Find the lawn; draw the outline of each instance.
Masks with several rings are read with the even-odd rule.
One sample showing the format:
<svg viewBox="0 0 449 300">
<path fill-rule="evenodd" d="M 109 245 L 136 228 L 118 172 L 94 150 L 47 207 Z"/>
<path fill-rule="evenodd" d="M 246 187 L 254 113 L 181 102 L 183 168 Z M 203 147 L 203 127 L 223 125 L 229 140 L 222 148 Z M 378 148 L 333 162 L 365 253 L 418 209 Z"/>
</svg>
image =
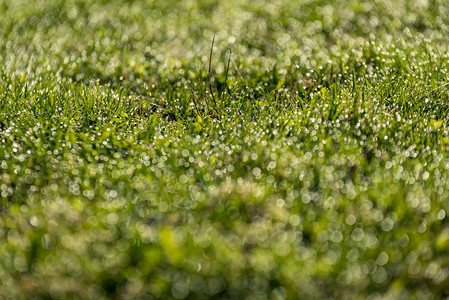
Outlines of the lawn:
<svg viewBox="0 0 449 300">
<path fill-rule="evenodd" d="M 449 4 L 442 0 L 332 0 L 250 0 L 111 1 L 77 0 L 0 0 L 0 299 L 439 299 L 449 296 L 449 72 Z"/>
</svg>

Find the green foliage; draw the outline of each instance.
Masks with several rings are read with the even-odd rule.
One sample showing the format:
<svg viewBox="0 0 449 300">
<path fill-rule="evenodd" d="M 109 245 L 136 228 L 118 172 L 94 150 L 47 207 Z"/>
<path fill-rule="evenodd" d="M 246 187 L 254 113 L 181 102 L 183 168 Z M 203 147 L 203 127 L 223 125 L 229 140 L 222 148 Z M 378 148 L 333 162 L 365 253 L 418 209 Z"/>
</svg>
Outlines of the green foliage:
<svg viewBox="0 0 449 300">
<path fill-rule="evenodd" d="M 448 54 L 449 5 L 442 1 L 345 1 L 261 1 L 120 1 L 0 0 L 0 298 L 18 299 L 184 299 L 285 299 L 359 298 L 430 299 L 447 297 L 449 276 L 449 228 L 446 215 L 449 209 Z M 208 64 L 213 34 L 216 38 L 209 75 Z"/>
</svg>

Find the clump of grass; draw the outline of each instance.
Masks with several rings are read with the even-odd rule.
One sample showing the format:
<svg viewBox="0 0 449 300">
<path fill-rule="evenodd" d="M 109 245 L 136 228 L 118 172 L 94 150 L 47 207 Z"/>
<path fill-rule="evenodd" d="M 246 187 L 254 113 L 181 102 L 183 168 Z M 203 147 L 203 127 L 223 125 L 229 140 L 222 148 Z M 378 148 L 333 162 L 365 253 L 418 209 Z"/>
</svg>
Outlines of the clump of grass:
<svg viewBox="0 0 449 300">
<path fill-rule="evenodd" d="M 370 1 L 299 2 L 285 1 L 176 2 L 128 1 L 23 1 L 0 2 L 0 298 L 74 299 L 143 298 L 255 298 L 387 298 L 420 299 L 442 298 L 447 294 L 449 233 L 447 223 L 448 172 L 448 105 L 447 6 L 444 2 Z"/>
</svg>

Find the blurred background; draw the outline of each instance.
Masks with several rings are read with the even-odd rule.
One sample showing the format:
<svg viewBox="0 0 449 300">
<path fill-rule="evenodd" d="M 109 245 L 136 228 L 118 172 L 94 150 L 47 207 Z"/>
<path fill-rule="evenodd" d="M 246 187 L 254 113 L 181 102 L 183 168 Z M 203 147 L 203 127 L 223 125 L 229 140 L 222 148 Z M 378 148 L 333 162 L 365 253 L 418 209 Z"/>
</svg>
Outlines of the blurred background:
<svg viewBox="0 0 449 300">
<path fill-rule="evenodd" d="M 229 76 L 239 76 L 236 68 L 245 79 L 257 77 L 261 73 L 275 69 L 280 76 L 302 74 L 330 63 L 343 64 L 362 55 L 361 47 L 373 40 L 380 47 L 402 47 L 405 43 L 420 44 L 425 39 L 447 43 L 448 7 L 444 1 L 434 0 L 407 1 L 367 0 L 345 0 L 323 1 L 318 0 L 290 1 L 235 0 L 225 1 L 63 1 L 33 1 L 27 0 L 9 1 L 1 0 L 0 5 L 0 39 L 1 63 L 8 72 L 37 74 L 50 71 L 60 76 L 81 80 L 87 76 L 105 83 L 109 82 L 139 85 L 164 81 L 177 81 L 180 77 L 193 79 L 206 71 L 209 51 L 214 33 L 216 37 L 213 71 L 219 75 L 224 73 L 229 48 L 232 52 L 232 71 Z"/>
</svg>

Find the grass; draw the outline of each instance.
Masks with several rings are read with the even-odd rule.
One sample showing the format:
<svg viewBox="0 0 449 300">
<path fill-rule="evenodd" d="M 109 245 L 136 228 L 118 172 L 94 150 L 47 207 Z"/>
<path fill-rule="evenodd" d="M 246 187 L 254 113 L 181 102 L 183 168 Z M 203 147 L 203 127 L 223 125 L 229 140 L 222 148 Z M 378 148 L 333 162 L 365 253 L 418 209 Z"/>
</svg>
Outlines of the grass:
<svg viewBox="0 0 449 300">
<path fill-rule="evenodd" d="M 448 66 L 449 6 L 443 1 L 359 1 L 259 1 L 73 1 L 0 0 L 0 299 L 151 299 L 155 298 L 302 299 L 341 298 L 366 299 L 440 299 L 449 295 L 449 226 L 446 215 L 449 208 Z"/>
</svg>

